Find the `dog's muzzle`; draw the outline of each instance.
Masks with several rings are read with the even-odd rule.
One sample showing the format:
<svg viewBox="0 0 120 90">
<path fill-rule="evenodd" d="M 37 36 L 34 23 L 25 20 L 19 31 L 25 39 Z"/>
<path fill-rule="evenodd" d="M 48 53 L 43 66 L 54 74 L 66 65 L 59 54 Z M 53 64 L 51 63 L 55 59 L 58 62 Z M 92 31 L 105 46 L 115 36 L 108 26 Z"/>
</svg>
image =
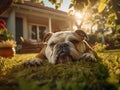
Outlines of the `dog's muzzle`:
<svg viewBox="0 0 120 90">
<path fill-rule="evenodd" d="M 56 60 L 56 64 L 59 63 L 63 63 L 69 61 L 70 61 L 72 60 L 72 56 L 71 58 L 70 52 L 69 45 L 65 43 L 59 43 L 61 44 L 57 44 L 56 47 L 56 57 L 57 55 Z"/>
</svg>

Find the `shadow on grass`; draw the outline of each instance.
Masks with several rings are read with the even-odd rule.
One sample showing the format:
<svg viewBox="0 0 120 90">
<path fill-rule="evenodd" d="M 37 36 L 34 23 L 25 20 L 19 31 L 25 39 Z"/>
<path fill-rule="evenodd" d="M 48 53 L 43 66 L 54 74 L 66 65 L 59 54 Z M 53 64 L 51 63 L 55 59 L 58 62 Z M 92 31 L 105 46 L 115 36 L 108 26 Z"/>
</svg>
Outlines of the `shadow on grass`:
<svg viewBox="0 0 120 90">
<path fill-rule="evenodd" d="M 50 64 L 46 61 L 44 61 L 43 65 L 38 67 L 24 67 L 21 63 L 16 65 L 14 65 L 9 69 L 10 70 L 6 69 L 7 71 L 6 72 L 0 71 L 0 73 L 2 73 L 0 80 L 0 90 L 117 90 L 116 86 L 113 84 L 109 84 L 111 83 L 107 82 L 107 78 L 109 77 L 109 74 L 107 66 L 104 65 L 102 59 L 100 58 L 99 57 L 98 62 L 88 62 L 83 60 L 75 62 L 69 62 L 65 64 L 60 64 L 56 65 Z M 5 67 L 4 65 L 3 63 L 3 67 Z"/>
</svg>

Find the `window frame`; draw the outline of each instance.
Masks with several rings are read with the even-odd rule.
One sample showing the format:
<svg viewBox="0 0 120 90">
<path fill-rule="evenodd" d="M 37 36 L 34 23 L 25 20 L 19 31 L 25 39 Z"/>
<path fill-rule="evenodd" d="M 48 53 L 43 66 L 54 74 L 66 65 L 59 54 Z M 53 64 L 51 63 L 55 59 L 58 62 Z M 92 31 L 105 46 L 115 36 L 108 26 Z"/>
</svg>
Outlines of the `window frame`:
<svg viewBox="0 0 120 90">
<path fill-rule="evenodd" d="M 29 23 L 29 39 L 35 42 L 40 41 L 41 41 L 39 37 L 40 37 L 39 32 L 39 27 L 42 26 L 40 27 L 45 27 L 45 31 L 47 31 L 47 26 L 45 25 L 39 24 Z M 32 36 L 32 27 L 33 25 L 37 27 L 37 39 L 33 39 Z"/>
</svg>

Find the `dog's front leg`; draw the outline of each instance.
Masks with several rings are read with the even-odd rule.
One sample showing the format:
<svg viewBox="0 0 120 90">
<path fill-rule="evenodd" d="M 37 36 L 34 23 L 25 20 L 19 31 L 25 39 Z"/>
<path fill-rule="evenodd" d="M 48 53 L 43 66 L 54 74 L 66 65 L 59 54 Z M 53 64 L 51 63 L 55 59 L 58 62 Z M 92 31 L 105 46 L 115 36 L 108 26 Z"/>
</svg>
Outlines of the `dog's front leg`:
<svg viewBox="0 0 120 90">
<path fill-rule="evenodd" d="M 81 59 L 83 59 L 89 61 L 97 61 L 98 55 L 97 54 L 92 48 L 86 41 L 84 41 L 86 48 L 86 49 L 85 53 L 82 54 L 80 58 Z"/>
<path fill-rule="evenodd" d="M 27 60 L 23 63 L 25 67 L 26 66 L 39 66 L 43 63 L 41 62 L 46 58 L 45 54 L 46 44 L 42 47 L 42 49 L 38 55 L 32 59 L 31 60 Z"/>
<path fill-rule="evenodd" d="M 88 61 L 97 61 L 97 59 L 93 53 L 92 51 L 89 51 L 84 53 L 80 56 L 80 60 L 81 59 Z"/>
</svg>

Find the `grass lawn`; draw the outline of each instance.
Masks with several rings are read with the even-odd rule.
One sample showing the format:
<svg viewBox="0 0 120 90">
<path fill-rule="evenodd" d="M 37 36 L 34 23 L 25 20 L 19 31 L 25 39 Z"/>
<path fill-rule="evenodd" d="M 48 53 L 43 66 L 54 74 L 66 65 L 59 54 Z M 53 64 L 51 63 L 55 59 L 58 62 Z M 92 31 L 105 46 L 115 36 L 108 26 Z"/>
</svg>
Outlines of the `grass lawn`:
<svg viewBox="0 0 120 90">
<path fill-rule="evenodd" d="M 0 59 L 0 90 L 120 90 L 120 50 L 114 50 L 112 51 L 106 51 L 103 53 L 98 53 L 99 57 L 98 62 L 90 62 L 82 60 L 81 61 L 73 62 L 69 62 L 65 64 L 61 64 L 55 65 L 48 63 L 46 59 L 41 66 L 28 67 L 24 67 L 22 64 L 25 60 L 33 58 L 36 54 L 17 54 L 11 59 Z"/>
</svg>

